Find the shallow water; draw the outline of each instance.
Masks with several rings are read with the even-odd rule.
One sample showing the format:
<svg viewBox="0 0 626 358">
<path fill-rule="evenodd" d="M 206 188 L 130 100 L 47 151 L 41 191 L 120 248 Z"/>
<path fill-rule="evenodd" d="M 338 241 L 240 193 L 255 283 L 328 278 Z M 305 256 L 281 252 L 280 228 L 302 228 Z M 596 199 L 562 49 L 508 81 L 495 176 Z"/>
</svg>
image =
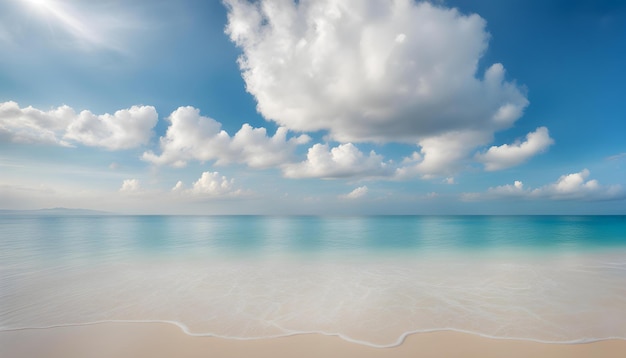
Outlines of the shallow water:
<svg viewBox="0 0 626 358">
<path fill-rule="evenodd" d="M 488 336 L 555 342 L 576 342 L 612 338 L 626 338 L 626 216 L 522 216 L 518 217 L 466 216 L 421 217 L 409 216 L 344 217 L 178 216 L 23 216 L 0 216 L 0 330 L 117 320 L 168 321 L 181 325 L 189 333 L 238 338 L 261 338 L 309 332 L 336 334 L 350 340 L 377 346 L 397 345 L 407 333 L 448 329 L 472 332 Z"/>
</svg>

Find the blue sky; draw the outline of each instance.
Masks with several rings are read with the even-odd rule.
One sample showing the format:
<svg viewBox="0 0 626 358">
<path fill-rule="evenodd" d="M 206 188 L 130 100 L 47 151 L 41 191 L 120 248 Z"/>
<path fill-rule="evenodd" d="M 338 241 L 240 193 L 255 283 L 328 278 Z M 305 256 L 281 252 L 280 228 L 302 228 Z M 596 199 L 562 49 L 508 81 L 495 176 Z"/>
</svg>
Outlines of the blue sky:
<svg viewBox="0 0 626 358">
<path fill-rule="evenodd" d="M 77 207 L 126 213 L 181 214 L 626 214 L 626 70 L 626 5 L 619 1 L 452 1 L 416 2 L 408 0 L 325 1 L 141 1 L 7 0 L 0 7 L 0 209 L 33 209 L 45 207 Z"/>
</svg>

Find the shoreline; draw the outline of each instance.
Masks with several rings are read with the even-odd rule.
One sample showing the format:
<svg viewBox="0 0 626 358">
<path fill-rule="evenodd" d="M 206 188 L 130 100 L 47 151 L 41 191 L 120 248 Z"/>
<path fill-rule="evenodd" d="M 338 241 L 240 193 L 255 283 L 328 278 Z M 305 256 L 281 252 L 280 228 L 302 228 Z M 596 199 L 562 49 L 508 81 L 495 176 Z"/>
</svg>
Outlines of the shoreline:
<svg viewBox="0 0 626 358">
<path fill-rule="evenodd" d="M 210 338 L 237 341 L 255 341 L 271 339 L 279 339 L 297 336 L 316 335 L 328 337 L 335 337 L 349 343 L 365 346 L 370 348 L 381 349 L 395 348 L 403 344 L 407 338 L 414 335 L 440 333 L 446 332 L 464 334 L 492 340 L 527 342 L 542 344 L 557 345 L 568 345 L 587 344 L 605 341 L 622 341 L 626 342 L 626 338 L 618 337 L 589 338 L 567 341 L 552 341 L 529 338 L 493 336 L 477 332 L 451 328 L 443 328 L 424 330 L 409 331 L 401 334 L 394 343 L 386 344 L 378 344 L 370 342 L 364 340 L 354 339 L 338 333 L 331 333 L 320 331 L 308 331 L 296 332 L 260 337 L 241 337 L 227 336 L 210 333 L 193 333 L 185 324 L 176 321 L 160 320 L 103 320 L 91 322 L 62 324 L 38 327 L 23 327 L 0 329 L 0 334 L 7 332 L 13 332 L 30 331 L 85 327 L 103 325 L 113 325 L 117 324 L 130 325 L 158 324 L 169 325 L 177 328 L 184 334 L 191 337 L 204 338 Z"/>
<path fill-rule="evenodd" d="M 475 334 L 450 330 L 407 334 L 399 344 L 391 347 L 376 347 L 349 341 L 336 335 L 327 335 L 319 333 L 296 333 L 291 335 L 272 338 L 250 339 L 223 338 L 188 334 L 177 324 L 170 322 L 101 322 L 79 325 L 69 325 L 45 328 L 27 328 L 0 331 L 0 356 L 15 357 L 121 357 L 149 356 L 154 357 L 204 357 L 216 352 L 221 357 L 333 357 L 448 357 L 452 356 L 477 357 L 623 357 L 626 353 L 626 339 L 608 339 L 590 342 L 570 343 L 545 343 L 527 340 L 500 338 L 490 338 Z"/>
</svg>

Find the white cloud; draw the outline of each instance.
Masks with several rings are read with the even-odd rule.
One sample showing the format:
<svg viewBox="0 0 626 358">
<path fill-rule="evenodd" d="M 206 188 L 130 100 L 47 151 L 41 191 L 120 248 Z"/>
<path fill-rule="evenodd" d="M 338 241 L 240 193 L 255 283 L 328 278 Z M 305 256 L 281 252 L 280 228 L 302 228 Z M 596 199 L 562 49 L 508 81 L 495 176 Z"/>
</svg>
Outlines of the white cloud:
<svg viewBox="0 0 626 358">
<path fill-rule="evenodd" d="M 183 182 L 179 180 L 172 189 L 171 191 L 174 192 L 180 192 L 182 191 L 184 186 Z"/>
<path fill-rule="evenodd" d="M 254 128 L 245 123 L 232 138 L 226 131 L 221 129 L 221 124 L 210 117 L 201 116 L 198 109 L 191 107 L 180 107 L 167 118 L 171 123 L 168 128 L 165 136 L 160 138 L 161 155 L 157 155 L 151 151 L 144 152 L 142 159 L 160 165 L 185 166 L 189 160 L 207 161 L 215 160 L 216 164 L 243 163 L 255 168 L 266 168 L 279 165 L 291 160 L 295 148 L 299 145 L 307 142 L 311 139 L 305 135 L 287 139 L 287 129 L 282 127 L 277 129 L 276 133 L 272 136 L 268 136 L 265 128 Z"/>
<path fill-rule="evenodd" d="M 514 181 L 514 184 L 510 184 L 494 187 L 488 189 L 488 193 L 493 195 L 500 196 L 525 196 L 530 194 L 530 191 L 524 189 L 524 184 L 520 181 Z"/>
<path fill-rule="evenodd" d="M 368 192 L 368 187 L 366 186 L 362 186 L 355 189 L 349 193 L 344 195 L 341 195 L 340 198 L 345 199 L 356 199 L 364 197 Z"/>
<path fill-rule="evenodd" d="M 626 194 L 620 185 L 602 185 L 595 179 L 587 180 L 590 174 L 589 170 L 585 169 L 580 172 L 563 175 L 555 182 L 535 189 L 525 188 L 521 181 L 516 181 L 512 184 L 505 185 L 489 188 L 486 193 L 465 193 L 462 198 L 468 200 L 483 198 L 487 199 L 513 197 L 535 199 L 572 200 L 612 200 L 624 198 Z"/>
<path fill-rule="evenodd" d="M 169 191 L 158 188 L 144 188 L 140 180 L 135 178 L 123 180 L 118 192 L 123 195 L 124 199 L 139 200 L 173 204 L 205 199 L 216 198 L 245 198 L 254 195 L 252 191 L 239 188 L 235 183 L 235 179 L 226 177 L 218 172 L 204 171 L 197 180 L 192 182 L 188 188 L 180 179 Z"/>
<path fill-rule="evenodd" d="M 491 138 L 491 134 L 480 131 L 468 131 L 463 131 L 449 132 L 444 134 L 423 139 L 419 141 L 423 158 L 424 159 L 413 164 L 406 162 L 406 165 L 397 169 L 396 176 L 401 179 L 404 179 L 419 175 L 426 179 L 436 176 L 449 175 L 453 175 L 462 169 L 469 157 L 470 151 L 477 146 L 487 143 Z"/>
<path fill-rule="evenodd" d="M 351 143 L 341 144 L 336 147 L 329 148 L 328 144 L 320 144 L 318 143 L 309 148 L 306 160 L 300 163 L 288 164 L 283 167 L 283 172 L 286 177 L 291 178 L 336 178 L 359 177 L 374 177 L 387 176 L 391 174 L 391 169 L 389 164 L 384 161 L 382 156 L 377 154 L 372 150 L 367 156 Z"/>
<path fill-rule="evenodd" d="M 226 197 L 239 196 L 245 193 L 240 189 L 235 188 L 235 183 L 234 179 L 229 179 L 225 176 L 220 175 L 219 172 L 211 172 L 207 171 L 202 173 L 201 177 L 193 183 L 191 188 L 185 190 L 182 181 L 178 181 L 172 190 L 174 193 L 181 193 L 193 196 L 210 197 Z"/>
<path fill-rule="evenodd" d="M 74 109 L 66 105 L 47 111 L 43 111 L 29 106 L 21 109 L 15 101 L 0 103 L 0 138 L 15 143 L 40 144 L 71 146 L 73 142 L 89 146 L 101 147 L 112 150 L 128 149 L 147 144 L 153 133 L 152 129 L 156 125 L 158 118 L 155 108 L 151 106 L 134 106 L 129 109 L 120 110 L 112 114 L 97 115 L 85 110 L 76 115 Z"/>
<path fill-rule="evenodd" d="M 504 67 L 500 64 L 491 65 L 483 74 L 477 73 L 477 65 L 487 47 L 489 36 L 485 29 L 486 22 L 478 15 L 463 15 L 457 10 L 434 5 L 427 2 L 377 0 L 263 1 L 226 0 L 228 11 L 227 33 L 243 52 L 239 62 L 247 89 L 257 100 L 259 112 L 266 118 L 295 131 L 328 131 L 331 138 L 343 143 L 370 141 L 401 141 L 419 144 L 425 157 L 422 164 L 410 172 L 421 175 L 445 175 L 459 170 L 460 163 L 478 146 L 489 144 L 494 132 L 510 127 L 522 114 L 529 102 L 517 85 L 504 79 Z M 451 137 L 465 140 L 450 151 L 440 142 Z"/>
<path fill-rule="evenodd" d="M 219 196 L 238 193 L 238 191 L 233 191 L 234 179 L 229 179 L 224 176 L 220 176 L 218 172 L 203 172 L 200 178 L 195 182 L 193 184 L 191 191 L 197 194 L 203 194 L 211 196 Z"/>
<path fill-rule="evenodd" d="M 624 192 L 619 185 L 603 186 L 595 179 L 587 180 L 590 174 L 589 170 L 585 169 L 583 171 L 571 174 L 563 175 L 554 183 L 532 191 L 532 195 L 549 197 L 555 199 L 579 199 L 602 200 L 615 199 L 624 196 Z"/>
<path fill-rule="evenodd" d="M 118 191 L 125 193 L 136 193 L 141 191 L 140 183 L 138 179 L 127 179 L 125 180 L 124 180 L 121 187 Z"/>
<path fill-rule="evenodd" d="M 611 156 L 604 158 L 607 160 L 612 161 L 624 159 L 626 158 L 626 152 L 623 152 L 618 154 L 612 155 Z"/>
<path fill-rule="evenodd" d="M 46 112 L 36 109 L 31 106 L 24 108 L 20 108 L 18 103 L 11 101 L 0 103 L 0 139 L 15 143 L 36 144 L 52 144 L 57 145 L 70 146 L 69 143 L 61 139 L 62 134 L 75 116 L 75 112 L 68 106 L 62 106 Z"/>
<path fill-rule="evenodd" d="M 539 127 L 533 132 L 527 134 L 526 141 L 522 142 L 517 141 L 511 145 L 507 144 L 499 146 L 491 146 L 487 152 L 477 154 L 475 159 L 484 163 L 486 171 L 493 171 L 507 168 L 518 165 L 526 161 L 531 157 L 546 150 L 554 141 L 549 135 L 547 127 Z"/>
<path fill-rule="evenodd" d="M 89 146 L 102 147 L 111 150 L 127 149 L 147 144 L 154 133 L 152 129 L 156 124 L 158 120 L 158 115 L 154 107 L 150 106 L 133 106 L 129 109 L 119 110 L 113 114 L 95 115 L 88 111 L 83 111 L 76 117 L 72 121 L 68 127 L 66 133 L 63 138 L 72 140 Z"/>
</svg>

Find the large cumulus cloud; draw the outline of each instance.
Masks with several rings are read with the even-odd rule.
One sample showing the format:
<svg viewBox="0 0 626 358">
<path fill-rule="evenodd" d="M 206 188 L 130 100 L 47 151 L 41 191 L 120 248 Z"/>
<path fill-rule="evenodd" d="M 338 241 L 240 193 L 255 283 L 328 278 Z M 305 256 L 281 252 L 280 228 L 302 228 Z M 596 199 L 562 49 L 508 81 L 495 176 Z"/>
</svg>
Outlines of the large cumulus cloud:
<svg viewBox="0 0 626 358">
<path fill-rule="evenodd" d="M 332 138 L 342 142 L 377 141 L 405 141 L 416 142 L 453 131 L 480 130 L 490 133 L 509 126 L 520 117 L 528 102 L 520 88 L 505 79 L 502 64 L 493 64 L 483 73 L 478 73 L 478 63 L 487 47 L 489 36 L 485 29 L 486 22 L 478 15 L 465 15 L 456 10 L 410 0 L 375 0 L 265 1 L 225 0 L 229 10 L 226 31 L 243 52 L 239 62 L 247 89 L 258 100 L 258 110 L 264 117 L 295 131 L 327 130 Z"/>
</svg>

